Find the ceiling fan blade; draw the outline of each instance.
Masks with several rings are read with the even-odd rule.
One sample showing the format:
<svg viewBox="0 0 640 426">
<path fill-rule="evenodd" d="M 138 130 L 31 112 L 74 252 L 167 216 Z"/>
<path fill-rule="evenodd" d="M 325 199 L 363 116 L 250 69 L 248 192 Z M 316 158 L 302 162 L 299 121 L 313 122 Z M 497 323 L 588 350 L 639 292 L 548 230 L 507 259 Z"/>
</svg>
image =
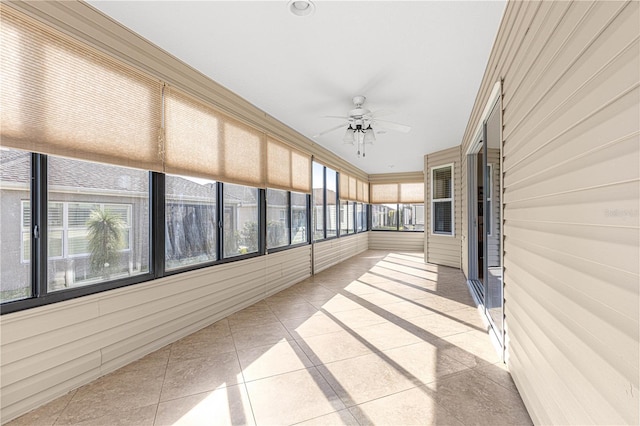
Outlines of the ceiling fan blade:
<svg viewBox="0 0 640 426">
<path fill-rule="evenodd" d="M 342 128 L 346 129 L 346 127 L 348 123 L 343 123 L 339 125 L 331 128 L 313 136 L 313 138 L 315 138 L 319 137 L 336 130 Z"/>
<path fill-rule="evenodd" d="M 367 115 L 373 119 L 377 119 L 378 117 L 387 116 L 392 114 L 396 111 L 390 110 L 377 110 L 367 114 Z"/>
<path fill-rule="evenodd" d="M 410 126 L 397 123 L 383 120 L 374 119 L 372 123 L 372 127 L 379 127 L 404 133 L 408 133 L 411 129 Z"/>
<path fill-rule="evenodd" d="M 323 116 L 323 118 L 335 118 L 344 120 L 348 120 L 351 118 L 347 116 L 342 116 L 326 115 L 327 116 Z"/>
</svg>

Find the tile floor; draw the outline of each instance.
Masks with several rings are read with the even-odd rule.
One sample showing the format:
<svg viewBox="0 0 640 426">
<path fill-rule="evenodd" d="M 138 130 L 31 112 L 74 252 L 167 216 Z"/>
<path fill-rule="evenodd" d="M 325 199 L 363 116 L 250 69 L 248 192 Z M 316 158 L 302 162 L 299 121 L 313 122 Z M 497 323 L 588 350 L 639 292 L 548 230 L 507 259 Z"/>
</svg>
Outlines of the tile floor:
<svg viewBox="0 0 640 426">
<path fill-rule="evenodd" d="M 278 425 L 302 424 L 315 425 L 408 425 L 412 424 L 489 425 L 520 425 L 532 423 L 512 380 L 489 341 L 486 332 L 459 270 L 424 264 L 421 253 L 367 251 L 157 351 L 15 420 L 9 425 L 215 425 L 238 424 Z"/>
</svg>

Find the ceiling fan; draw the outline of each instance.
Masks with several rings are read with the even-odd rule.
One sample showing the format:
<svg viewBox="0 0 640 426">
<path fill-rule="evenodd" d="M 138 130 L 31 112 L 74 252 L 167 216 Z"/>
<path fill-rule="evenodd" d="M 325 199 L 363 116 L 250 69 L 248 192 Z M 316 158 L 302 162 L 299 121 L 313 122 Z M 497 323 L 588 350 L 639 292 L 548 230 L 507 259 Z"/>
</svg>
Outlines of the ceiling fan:
<svg viewBox="0 0 640 426">
<path fill-rule="evenodd" d="M 351 110 L 347 116 L 325 116 L 325 118 L 334 118 L 343 120 L 342 123 L 313 136 L 315 138 L 319 137 L 331 132 L 347 126 L 343 140 L 345 144 L 357 144 L 358 148 L 358 157 L 361 153 L 361 144 L 362 146 L 362 155 L 365 156 L 364 149 L 364 144 L 372 144 L 375 140 L 374 128 L 379 129 L 392 130 L 406 133 L 410 131 L 412 127 L 405 125 L 377 118 L 381 116 L 393 113 L 389 111 L 379 111 L 373 112 L 363 107 L 366 97 L 361 95 L 357 95 L 352 98 L 355 108 Z"/>
</svg>

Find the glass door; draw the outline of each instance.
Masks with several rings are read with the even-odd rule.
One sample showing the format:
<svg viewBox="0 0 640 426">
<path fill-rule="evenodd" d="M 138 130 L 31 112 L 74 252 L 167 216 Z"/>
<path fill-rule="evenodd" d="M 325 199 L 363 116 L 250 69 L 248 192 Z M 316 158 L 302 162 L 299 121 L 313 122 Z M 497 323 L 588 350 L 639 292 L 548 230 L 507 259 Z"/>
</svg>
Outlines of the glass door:
<svg viewBox="0 0 640 426">
<path fill-rule="evenodd" d="M 501 189 L 501 122 L 499 101 L 494 106 L 483 126 L 484 137 L 482 162 L 483 180 L 483 237 L 484 241 L 483 248 L 483 278 L 486 312 L 496 336 L 503 345 L 504 321 L 503 307 L 502 246 Z"/>
</svg>

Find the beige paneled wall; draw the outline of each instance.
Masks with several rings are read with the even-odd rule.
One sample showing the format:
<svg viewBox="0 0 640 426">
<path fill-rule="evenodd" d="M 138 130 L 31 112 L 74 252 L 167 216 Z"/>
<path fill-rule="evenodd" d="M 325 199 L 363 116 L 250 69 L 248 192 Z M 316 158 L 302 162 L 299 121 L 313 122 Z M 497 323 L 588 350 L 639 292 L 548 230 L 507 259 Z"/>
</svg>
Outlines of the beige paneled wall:
<svg viewBox="0 0 640 426">
<path fill-rule="evenodd" d="M 425 155 L 424 175 L 426 192 L 425 193 L 425 234 L 424 249 L 426 262 L 458 268 L 461 266 L 461 239 L 462 215 L 461 202 L 462 198 L 461 193 L 461 169 L 460 146 Z M 445 166 L 453 163 L 454 224 L 454 236 L 437 235 L 432 233 L 432 213 L 431 202 L 432 198 L 431 187 L 431 168 Z"/>
<path fill-rule="evenodd" d="M 639 424 L 639 265 L 640 143 L 639 2 L 509 2 L 463 140 L 462 153 L 473 143 L 494 83 L 503 80 L 503 210 L 505 316 L 507 331 L 507 362 L 515 382 L 535 424 Z M 463 191 L 462 209 L 467 210 L 466 191 Z M 466 238 L 466 213 L 461 230 Z M 465 255 L 462 268 L 466 271 L 468 261 Z M 466 174 L 466 157 L 462 167 Z"/>
<path fill-rule="evenodd" d="M 369 247 L 368 233 L 362 233 L 314 243 L 313 253 L 314 273 L 317 273 L 341 262 L 355 255 L 367 250 Z"/>
<path fill-rule="evenodd" d="M 2 423 L 147 354 L 310 276 L 311 272 L 311 245 L 255 258 L 192 271 L 145 283 L 2 316 L 0 320 L 2 385 Z M 343 238 L 342 240 L 359 240 L 356 238 Z"/>
<path fill-rule="evenodd" d="M 425 233 L 421 232 L 405 232 L 383 231 L 371 231 L 369 234 L 369 249 L 380 250 L 414 251 L 422 252 L 424 249 L 424 243 Z"/>
</svg>

